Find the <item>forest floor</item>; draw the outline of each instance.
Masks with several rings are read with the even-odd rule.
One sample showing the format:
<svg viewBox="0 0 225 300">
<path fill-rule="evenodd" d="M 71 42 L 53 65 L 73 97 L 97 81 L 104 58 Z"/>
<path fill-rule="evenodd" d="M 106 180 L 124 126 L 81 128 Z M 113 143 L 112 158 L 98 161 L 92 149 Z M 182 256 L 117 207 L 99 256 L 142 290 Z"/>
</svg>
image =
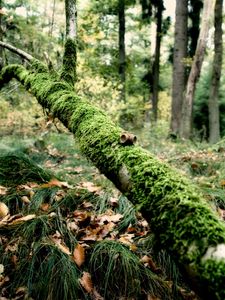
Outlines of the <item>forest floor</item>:
<svg viewBox="0 0 225 300">
<path fill-rule="evenodd" d="M 196 295 L 185 284 L 172 258 L 163 250 L 154 250 L 154 238 L 147 223 L 124 196 L 119 193 L 114 187 L 81 153 L 73 136 L 64 130 L 59 132 L 53 127 L 35 135 L 31 133 L 23 135 L 18 132 L 8 135 L 2 135 L 0 146 L 0 252 L 3 258 L 0 262 L 0 299 L 124 299 L 146 299 L 151 300 L 162 299 L 197 299 Z M 163 128 L 154 131 L 144 130 L 137 132 L 138 143 L 166 163 L 176 168 L 198 186 L 221 219 L 225 218 L 225 139 L 213 146 L 206 143 L 199 143 L 178 141 L 174 142 L 166 138 Z M 55 261 L 49 260 L 49 253 L 63 264 L 58 267 L 63 269 L 65 273 L 69 271 L 72 275 L 66 279 L 57 277 L 51 272 Z M 46 281 L 36 282 L 44 276 Z M 73 285 L 73 281 L 77 281 L 77 290 Z M 27 273 L 22 280 L 21 272 Z M 42 267 L 37 270 L 37 263 Z M 29 263 L 24 264 L 28 259 Z"/>
</svg>

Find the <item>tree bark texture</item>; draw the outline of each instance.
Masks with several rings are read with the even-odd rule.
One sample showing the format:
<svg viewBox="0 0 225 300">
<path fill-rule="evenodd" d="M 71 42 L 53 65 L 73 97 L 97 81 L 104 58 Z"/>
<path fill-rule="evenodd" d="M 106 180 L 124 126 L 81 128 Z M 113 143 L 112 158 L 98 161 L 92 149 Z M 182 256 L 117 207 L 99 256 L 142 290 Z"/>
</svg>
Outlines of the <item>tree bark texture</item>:
<svg viewBox="0 0 225 300">
<path fill-rule="evenodd" d="M 214 58 L 212 72 L 212 80 L 210 88 L 209 103 L 208 102 L 209 114 L 209 142 L 212 144 L 218 142 L 220 138 L 220 133 L 219 110 L 219 100 L 218 98 L 220 83 L 222 65 L 223 55 L 223 42 L 222 38 L 223 34 L 222 26 L 223 14 L 223 0 L 216 0 L 215 8 L 214 25 L 215 30 L 214 37 Z"/>
<path fill-rule="evenodd" d="M 0 0 L 0 13 L 1 11 L 0 16 L 0 41 L 3 41 L 3 37 L 2 22 L 2 9 L 3 7 L 2 0 Z M 3 49 L 4 48 L 0 47 L 0 71 L 3 66 Z"/>
<path fill-rule="evenodd" d="M 186 73 L 185 60 L 187 56 L 187 36 L 188 14 L 188 0 L 176 0 L 176 10 L 175 33 L 174 49 L 173 60 L 173 75 L 172 96 L 172 100 L 171 123 L 171 132 L 177 135 L 179 132 L 181 121 L 182 106 L 184 94 L 186 83 Z"/>
<path fill-rule="evenodd" d="M 126 101 L 126 60 L 125 41 L 125 0 L 118 0 L 118 9 L 119 29 L 119 73 L 122 87 L 121 88 L 121 100 Z"/>
<path fill-rule="evenodd" d="M 159 83 L 160 63 L 160 52 L 162 36 L 162 14 L 164 7 L 162 1 L 159 1 L 161 2 L 157 5 L 156 20 L 157 24 L 156 31 L 156 39 L 155 54 L 153 66 L 153 78 L 152 97 L 153 117 L 155 122 L 157 121 L 158 105 L 158 99 Z"/>
<path fill-rule="evenodd" d="M 183 102 L 182 109 L 182 119 L 180 129 L 180 137 L 187 139 L 191 138 L 192 128 L 192 117 L 193 103 L 196 85 L 197 82 L 200 75 L 202 65 L 205 51 L 207 43 L 207 39 L 209 31 L 212 13 L 214 10 L 215 0 L 205 0 L 204 2 L 203 9 L 201 27 L 200 31 L 196 50 L 190 73 L 188 79 L 185 95 Z"/>
<path fill-rule="evenodd" d="M 199 191 L 176 170 L 163 163 L 147 151 L 132 143 L 122 143 L 121 138 L 124 134 L 123 130 L 114 124 L 104 112 L 90 104 L 87 100 L 79 98 L 74 91 L 71 85 L 48 72 L 48 67 L 36 60 L 32 60 L 32 69 L 27 70 L 22 65 L 10 65 L 3 68 L 0 78 L 0 87 L 9 82 L 12 78 L 16 78 L 28 90 L 36 97 L 39 103 L 61 121 L 75 136 L 84 155 L 107 177 L 112 181 L 119 190 L 125 194 L 143 215 L 150 224 L 160 247 L 167 249 L 188 276 L 194 288 L 206 299 L 225 299 L 225 291 L 224 287 L 225 277 L 225 225 L 211 209 Z"/>
</svg>

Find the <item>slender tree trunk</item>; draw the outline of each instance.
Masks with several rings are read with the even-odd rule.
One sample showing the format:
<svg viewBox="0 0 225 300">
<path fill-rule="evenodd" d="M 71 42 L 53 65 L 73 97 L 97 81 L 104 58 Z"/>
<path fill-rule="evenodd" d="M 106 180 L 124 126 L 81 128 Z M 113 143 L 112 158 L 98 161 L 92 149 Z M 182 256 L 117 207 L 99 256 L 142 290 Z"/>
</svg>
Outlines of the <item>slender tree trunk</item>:
<svg viewBox="0 0 225 300">
<path fill-rule="evenodd" d="M 3 53 L 3 49 L 4 48 L 0 47 L 0 71 L 3 66 L 4 64 L 3 60 L 4 62 Z M 3 41 L 3 37 L 2 22 L 2 15 L 0 12 L 0 41 Z M 3 3 L 2 5 L 2 0 L 0 0 L 0 10 L 2 13 Z"/>
<path fill-rule="evenodd" d="M 125 0 L 118 0 L 118 9 L 119 29 L 119 73 L 122 86 L 121 91 L 121 100 L 126 101 L 126 61 L 125 42 Z"/>
<path fill-rule="evenodd" d="M 176 0 L 176 10 L 175 33 L 174 49 L 173 60 L 173 75 L 172 96 L 172 100 L 171 123 L 171 133 L 176 135 L 178 134 L 181 122 L 181 118 L 182 106 L 184 94 L 186 83 L 186 74 L 185 59 L 187 56 L 187 36 L 188 14 L 188 0 Z"/>
<path fill-rule="evenodd" d="M 152 96 L 153 116 L 153 118 L 155 122 L 157 121 L 158 105 L 158 98 L 159 84 L 160 64 L 160 53 L 162 34 L 162 14 L 164 7 L 162 1 L 159 1 L 161 2 L 157 5 L 156 22 L 157 20 L 156 39 L 155 54 L 153 66 L 153 79 Z"/>
<path fill-rule="evenodd" d="M 49 29 L 49 36 L 52 36 L 54 24 L 55 14 L 56 4 L 56 0 L 53 0 L 53 7 L 52 12 L 51 23 Z"/>
<path fill-rule="evenodd" d="M 182 119 L 180 129 L 180 137 L 187 139 L 191 138 L 192 128 L 192 115 L 194 95 L 197 81 L 200 75 L 202 65 L 207 42 L 207 39 L 210 26 L 211 18 L 214 10 L 215 0 L 205 0 L 204 2 L 203 9 L 201 27 L 195 54 L 188 80 L 184 99 L 182 109 Z"/>
<path fill-rule="evenodd" d="M 208 106 L 209 108 L 209 142 L 214 143 L 218 142 L 220 138 L 220 134 L 219 111 L 219 100 L 218 98 L 220 82 L 223 54 L 223 44 L 222 37 L 223 33 L 222 29 L 223 11 L 223 0 L 216 0 L 215 9 L 214 25 L 215 29 L 214 40 L 214 57 L 212 73 L 212 80 L 210 88 L 210 93 Z"/>
</svg>

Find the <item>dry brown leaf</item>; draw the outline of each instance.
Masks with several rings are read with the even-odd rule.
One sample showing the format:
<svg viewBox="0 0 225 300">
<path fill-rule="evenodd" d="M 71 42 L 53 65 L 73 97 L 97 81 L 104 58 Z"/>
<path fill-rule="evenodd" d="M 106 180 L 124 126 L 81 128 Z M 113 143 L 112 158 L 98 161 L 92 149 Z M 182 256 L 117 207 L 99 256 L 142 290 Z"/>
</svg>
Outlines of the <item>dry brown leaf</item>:
<svg viewBox="0 0 225 300">
<path fill-rule="evenodd" d="M 84 171 L 84 170 L 82 166 L 78 166 L 78 167 L 73 168 L 73 172 L 74 171 L 78 173 L 80 173 Z"/>
<path fill-rule="evenodd" d="M 110 196 L 109 203 L 112 207 L 117 207 L 118 205 L 118 198 L 112 197 L 111 198 Z"/>
<path fill-rule="evenodd" d="M 54 199 L 56 202 L 60 201 L 64 198 L 66 194 L 64 190 L 58 190 L 55 195 L 54 198 Z"/>
<path fill-rule="evenodd" d="M 22 196 L 21 198 L 22 202 L 26 204 L 30 204 L 30 202 L 31 202 L 27 196 Z"/>
<path fill-rule="evenodd" d="M 85 181 L 87 182 L 81 182 L 80 187 L 83 188 L 84 188 L 91 192 L 95 192 L 95 193 L 99 192 L 102 188 L 99 186 L 94 185 L 94 183 L 92 182 Z"/>
<path fill-rule="evenodd" d="M 54 178 L 52 179 L 47 183 L 41 185 L 42 188 L 60 187 L 61 188 L 71 188 L 67 182 L 63 182 L 58 180 Z"/>
<path fill-rule="evenodd" d="M 83 225 L 87 226 L 90 222 L 91 221 L 91 217 L 90 213 L 86 211 L 77 210 L 76 209 L 73 213 L 75 220 L 75 221 L 79 223 L 79 225 Z"/>
<path fill-rule="evenodd" d="M 74 250 L 73 255 L 73 259 L 79 268 L 85 261 L 85 250 L 83 246 L 78 243 Z"/>
<path fill-rule="evenodd" d="M 78 225 L 74 222 L 68 220 L 67 223 L 67 229 L 73 232 L 77 232 L 79 229 Z"/>
<path fill-rule="evenodd" d="M 64 245 L 59 243 L 55 243 L 55 244 L 58 248 L 60 250 L 64 253 L 68 255 L 71 255 L 71 253 L 68 247 Z"/>
<path fill-rule="evenodd" d="M 132 252 L 136 252 L 137 250 L 137 246 L 135 244 L 131 244 L 133 245 L 129 245 L 131 246 L 129 247 Z"/>
<path fill-rule="evenodd" d="M 99 220 L 99 224 L 105 224 L 111 222 L 118 223 L 123 217 L 123 215 L 118 213 L 119 214 L 109 215 L 105 214 L 98 217 L 97 219 Z"/>
<path fill-rule="evenodd" d="M 10 221 L 10 225 L 14 224 L 13 225 L 24 222 L 31 220 L 36 218 L 36 215 L 35 214 L 32 214 L 19 218 L 16 219 L 11 222 Z"/>
<path fill-rule="evenodd" d="M 154 262 L 152 258 L 146 255 L 144 255 L 140 260 L 141 262 L 145 264 L 145 265 L 150 267 L 150 269 L 154 272 L 159 270 L 155 263 Z"/>
<path fill-rule="evenodd" d="M 92 208 L 93 206 L 94 205 L 90 202 L 87 202 L 85 201 L 79 206 L 85 209 Z"/>
<path fill-rule="evenodd" d="M 86 272 L 83 272 L 82 278 L 79 279 L 79 281 L 81 285 L 86 291 L 88 293 L 92 293 L 94 288 L 93 289 L 93 285 L 90 273 Z"/>
<path fill-rule="evenodd" d="M 40 209 L 45 212 L 48 211 L 51 206 L 49 203 L 43 203 L 40 205 Z"/>
<path fill-rule="evenodd" d="M 4 265 L 2 264 L 0 264 L 0 276 L 3 272 L 4 274 Z"/>
<path fill-rule="evenodd" d="M 5 203 L 1 202 L 0 203 L 0 219 L 1 219 L 7 216 L 9 212 L 9 208 L 8 207 Z"/>
<path fill-rule="evenodd" d="M 129 233 L 121 235 L 120 236 L 119 241 L 122 243 L 130 246 L 133 245 L 134 241 L 133 243 L 133 238 L 136 236 L 133 234 L 127 234 Z"/>
<path fill-rule="evenodd" d="M 6 187 L 2 186 L 0 186 L 0 195 L 6 195 L 8 190 Z"/>
</svg>

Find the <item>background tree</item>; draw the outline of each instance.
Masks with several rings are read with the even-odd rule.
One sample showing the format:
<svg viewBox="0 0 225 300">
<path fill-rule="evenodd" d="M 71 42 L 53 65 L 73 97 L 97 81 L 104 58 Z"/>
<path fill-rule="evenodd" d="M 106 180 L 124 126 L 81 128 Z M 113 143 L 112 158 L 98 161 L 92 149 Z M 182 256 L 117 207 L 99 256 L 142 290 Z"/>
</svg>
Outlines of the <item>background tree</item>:
<svg viewBox="0 0 225 300">
<path fill-rule="evenodd" d="M 223 33 L 222 27 L 223 15 L 223 0 L 216 0 L 214 18 L 214 26 L 215 30 L 214 37 L 214 58 L 212 70 L 212 81 L 210 87 L 209 104 L 208 102 L 209 110 L 209 142 L 214 143 L 218 142 L 220 138 L 220 131 L 219 108 L 219 91 L 221 74 L 223 55 L 223 37 L 222 39 Z"/>
<path fill-rule="evenodd" d="M 187 139 L 191 137 L 192 127 L 192 120 L 193 102 L 196 85 L 198 79 L 200 75 L 202 63 L 203 63 L 204 56 L 210 24 L 212 12 L 214 8 L 215 1 L 204 0 L 201 27 L 200 31 L 196 50 L 190 73 L 188 78 L 187 85 L 183 102 L 182 109 L 182 114 L 180 130 L 180 136 Z"/>
<path fill-rule="evenodd" d="M 125 30 L 126 32 L 125 25 L 125 0 L 118 0 L 118 10 L 119 30 L 118 36 L 119 44 L 119 73 L 122 87 L 121 90 L 121 100 L 126 101 L 126 60 L 125 41 Z"/>
<path fill-rule="evenodd" d="M 186 66 L 185 61 L 187 57 L 187 36 L 188 14 L 188 0 L 176 0 L 176 10 L 175 29 L 175 33 L 173 55 L 173 74 L 172 97 L 171 123 L 171 132 L 177 135 L 180 129 L 181 124 L 182 110 L 183 100 L 186 83 Z"/>
</svg>

